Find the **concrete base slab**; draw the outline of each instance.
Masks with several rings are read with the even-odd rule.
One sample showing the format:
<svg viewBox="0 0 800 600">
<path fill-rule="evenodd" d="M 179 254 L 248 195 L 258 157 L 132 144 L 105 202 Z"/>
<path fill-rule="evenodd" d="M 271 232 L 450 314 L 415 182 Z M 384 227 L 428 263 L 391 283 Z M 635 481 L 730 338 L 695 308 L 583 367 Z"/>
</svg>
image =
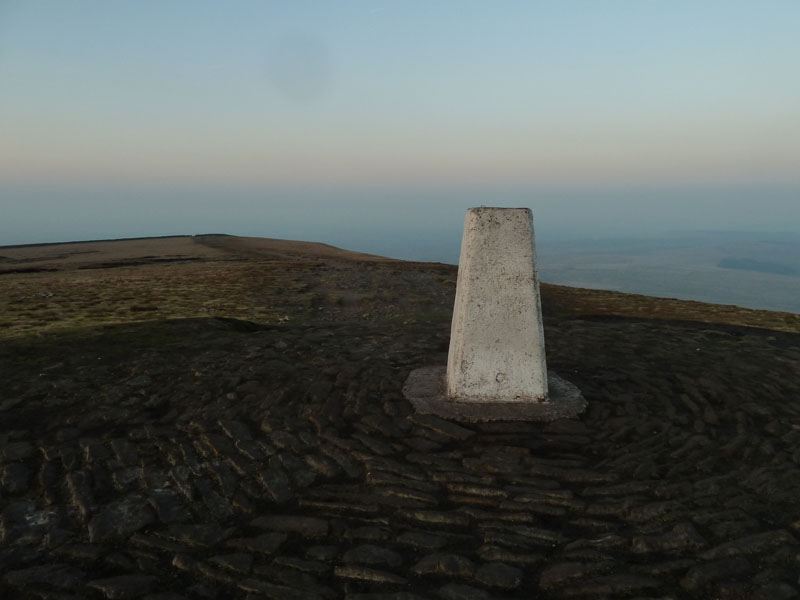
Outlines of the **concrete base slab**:
<svg viewBox="0 0 800 600">
<path fill-rule="evenodd" d="M 446 367 L 442 366 L 418 368 L 409 374 L 402 392 L 420 414 L 434 414 L 440 417 L 467 422 L 502 421 L 551 421 L 561 418 L 569 418 L 577 416 L 585 410 L 587 403 L 576 386 L 552 372 L 548 373 L 548 397 L 545 401 L 532 402 L 506 401 L 488 402 L 484 399 L 454 399 L 446 396 Z"/>
</svg>

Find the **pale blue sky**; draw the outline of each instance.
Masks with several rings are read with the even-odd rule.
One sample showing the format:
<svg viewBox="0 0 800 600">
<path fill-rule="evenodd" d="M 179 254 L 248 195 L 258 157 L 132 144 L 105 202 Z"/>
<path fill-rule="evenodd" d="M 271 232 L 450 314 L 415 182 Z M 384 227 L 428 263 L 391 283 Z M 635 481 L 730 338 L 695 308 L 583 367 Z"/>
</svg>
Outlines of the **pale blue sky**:
<svg viewBox="0 0 800 600">
<path fill-rule="evenodd" d="M 512 203 L 531 206 L 552 230 L 569 230 L 572 224 L 602 229 L 674 227 L 800 229 L 800 2 L 775 0 L 483 1 L 402 2 L 389 0 L 205 2 L 201 1 L 0 0 L 0 210 L 0 243 L 91 237 L 212 230 L 276 236 L 330 232 L 355 218 L 364 230 L 386 226 L 424 229 L 452 218 L 457 230 L 467 205 Z M 669 190 L 678 190 L 674 210 L 689 208 L 690 214 L 669 212 Z"/>
</svg>

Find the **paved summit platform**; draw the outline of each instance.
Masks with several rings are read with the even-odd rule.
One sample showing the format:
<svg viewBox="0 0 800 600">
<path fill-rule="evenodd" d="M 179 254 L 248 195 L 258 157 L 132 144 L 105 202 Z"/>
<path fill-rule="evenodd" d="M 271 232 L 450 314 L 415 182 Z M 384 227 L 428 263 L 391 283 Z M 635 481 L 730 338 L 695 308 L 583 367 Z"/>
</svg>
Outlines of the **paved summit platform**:
<svg viewBox="0 0 800 600">
<path fill-rule="evenodd" d="M 714 324 L 611 318 L 548 318 L 544 315 L 550 365 L 578 385 L 590 404 L 583 416 L 548 423 L 481 423 L 467 426 L 414 412 L 400 389 L 412 369 L 443 362 L 450 330 L 448 320 L 261 326 L 222 318 L 156 322 L 95 329 L 91 335 L 67 333 L 0 342 L 0 595 L 4 598 L 145 598 L 149 600 L 269 598 L 380 600 L 522 598 L 793 598 L 798 594 L 800 459 L 800 335 Z"/>
</svg>

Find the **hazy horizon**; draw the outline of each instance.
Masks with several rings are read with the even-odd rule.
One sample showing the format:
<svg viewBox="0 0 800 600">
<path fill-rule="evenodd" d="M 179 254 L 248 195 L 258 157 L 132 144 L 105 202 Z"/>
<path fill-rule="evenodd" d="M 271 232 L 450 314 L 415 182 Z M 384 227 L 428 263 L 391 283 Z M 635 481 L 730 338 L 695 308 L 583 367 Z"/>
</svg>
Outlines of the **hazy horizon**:
<svg viewBox="0 0 800 600">
<path fill-rule="evenodd" d="M 441 260 L 423 249 L 441 246 L 441 235 L 459 243 L 465 210 L 478 205 L 523 206 L 533 209 L 537 241 L 548 243 L 562 241 L 656 236 L 691 231 L 766 232 L 796 232 L 795 221 L 800 215 L 800 186 L 708 186 L 585 190 L 581 189 L 390 189 L 312 190 L 295 187 L 268 189 L 231 186 L 224 188 L 100 185 L 84 186 L 0 185 L 0 196 L 11 200 L 0 223 L 0 245 L 207 233 L 283 238 L 330 243 L 358 251 L 373 252 L 382 247 L 392 256 L 422 260 Z M 113 212 L 106 209 L 109 203 L 115 206 Z M 702 217 L 696 210 L 702 205 Z"/>
<path fill-rule="evenodd" d="M 291 3 L 190 1 L 119 3 L 85 0 L 77 4 L 10 0 L 0 4 L 0 244 L 211 232 L 321 241 L 357 250 L 436 260 L 444 239 L 458 242 L 465 209 L 475 205 L 524 206 L 533 209 L 539 241 L 656 235 L 669 231 L 800 231 L 800 35 L 800 4 L 789 0 L 688 2 L 566 1 L 484 3 L 474 0 L 435 3 L 353 0 L 335 3 L 306 0 Z"/>
</svg>

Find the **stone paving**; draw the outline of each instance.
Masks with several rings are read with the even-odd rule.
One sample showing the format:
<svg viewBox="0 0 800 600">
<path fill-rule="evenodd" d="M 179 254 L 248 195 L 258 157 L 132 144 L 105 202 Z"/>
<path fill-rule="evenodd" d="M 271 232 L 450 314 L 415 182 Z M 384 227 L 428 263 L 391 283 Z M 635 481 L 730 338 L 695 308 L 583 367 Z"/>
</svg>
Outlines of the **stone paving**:
<svg viewBox="0 0 800 600">
<path fill-rule="evenodd" d="M 405 324 L 338 324 L 258 326 L 219 318 L 108 326 L 88 338 L 65 335 L 3 342 L 0 355 L 0 598 L 145 598 L 151 600 L 238 598 L 385 600 L 523 598 L 697 598 L 786 599 L 798 597 L 800 559 L 800 335 L 720 325 L 608 318 L 545 320 L 548 365 L 581 387 L 590 407 L 580 418 L 549 423 L 493 423 L 464 426 L 434 417 L 414 415 L 400 390 L 411 369 L 446 362 L 449 323 L 443 320 Z"/>
</svg>

